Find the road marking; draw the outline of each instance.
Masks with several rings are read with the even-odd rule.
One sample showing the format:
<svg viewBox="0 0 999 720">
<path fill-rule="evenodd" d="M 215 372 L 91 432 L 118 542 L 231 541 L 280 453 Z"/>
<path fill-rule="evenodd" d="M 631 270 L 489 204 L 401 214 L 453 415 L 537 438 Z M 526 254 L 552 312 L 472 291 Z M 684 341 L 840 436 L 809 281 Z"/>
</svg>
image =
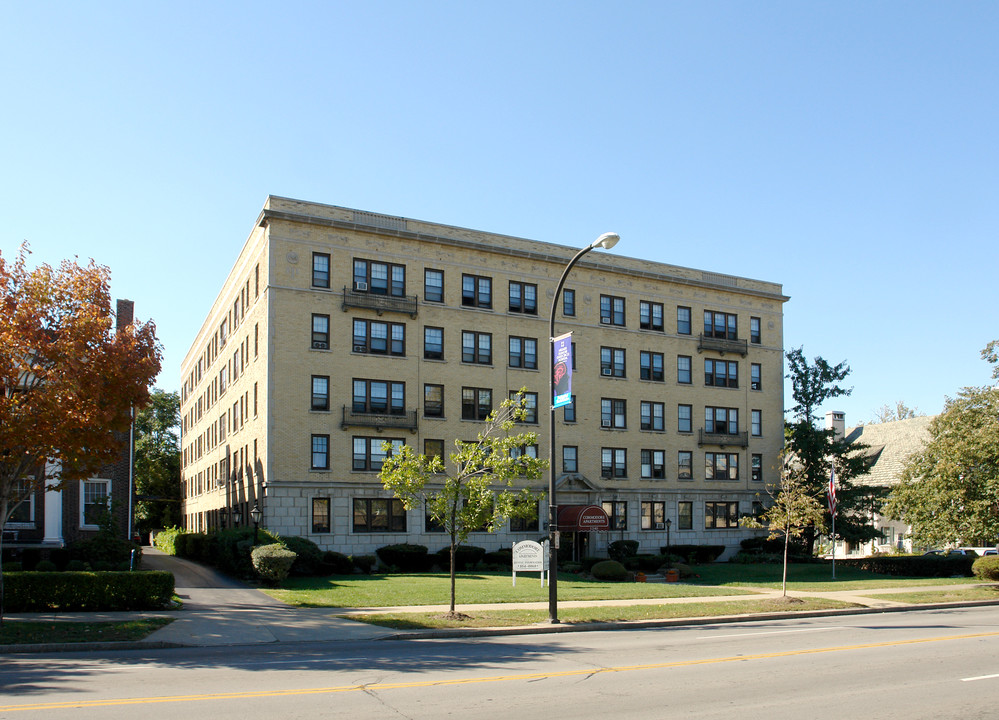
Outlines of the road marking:
<svg viewBox="0 0 999 720">
<path fill-rule="evenodd" d="M 982 680 L 999 678 L 999 674 L 994 674 L 988 675 L 974 677 L 964 678 L 963 677 L 962 682 L 968 682 Z"/>
<path fill-rule="evenodd" d="M 51 710 L 160 704 L 169 703 L 287 697 L 366 691 L 373 692 L 400 689 L 442 687 L 497 682 L 524 681 L 598 675 L 598 674 L 687 667 L 734 662 L 739 662 L 839 652 L 982 638 L 999 636 L 999 632 L 979 633 L 860 644 L 704 659 L 617 667 L 580 669 L 555 672 L 544 672 L 447 680 L 434 680 L 282 690 L 211 694 L 87 700 L 0 706 L 0 712 Z"/>
<path fill-rule="evenodd" d="M 831 626 L 827 627 L 808 628 L 772 631 L 751 632 L 697 637 L 698 640 L 708 640 L 724 638 L 731 638 L 752 637 L 793 633 L 820 632 L 831 630 L 843 629 L 843 626 Z"/>
</svg>

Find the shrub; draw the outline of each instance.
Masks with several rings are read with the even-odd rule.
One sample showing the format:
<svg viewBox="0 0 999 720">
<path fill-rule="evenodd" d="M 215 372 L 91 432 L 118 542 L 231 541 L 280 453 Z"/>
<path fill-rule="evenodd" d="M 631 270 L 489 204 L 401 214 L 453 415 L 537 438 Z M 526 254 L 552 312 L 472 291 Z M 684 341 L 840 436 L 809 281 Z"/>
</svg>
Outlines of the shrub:
<svg viewBox="0 0 999 720">
<path fill-rule="evenodd" d="M 431 563 L 426 546 L 406 543 L 402 543 L 377 548 L 376 553 L 381 562 L 387 566 L 397 568 L 401 573 L 426 571 Z"/>
<path fill-rule="evenodd" d="M 561 572 L 578 574 L 583 572 L 583 565 L 579 562 L 571 561 L 559 564 L 559 571 Z"/>
<path fill-rule="evenodd" d="M 218 531 L 211 536 L 211 562 L 221 571 L 235 577 L 252 578 L 255 574 L 251 556 L 254 545 L 255 533 L 253 527 L 243 527 L 229 528 Z M 260 544 L 265 545 L 279 543 L 279 538 L 261 527 L 257 534 Z"/>
<path fill-rule="evenodd" d="M 715 561 L 726 549 L 724 545 L 672 545 L 668 548 L 664 545 L 660 549 L 661 554 L 667 554 L 667 550 L 675 556 L 685 558 L 688 564 L 707 564 Z"/>
<path fill-rule="evenodd" d="M 980 579 L 988 581 L 999 581 L 999 556 L 992 555 L 990 556 L 983 556 L 976 559 L 972 566 L 973 573 Z"/>
<path fill-rule="evenodd" d="M 2 571 L 5 573 L 12 572 L 21 572 L 23 569 L 22 563 L 18 561 L 7 561 L 2 564 Z"/>
<path fill-rule="evenodd" d="M 345 575 L 353 573 L 354 569 L 354 564 L 350 557 L 341 553 L 333 551 L 325 551 L 322 556 L 322 560 L 320 568 L 324 575 Z"/>
<path fill-rule="evenodd" d="M 254 547 L 251 552 L 251 559 L 253 567 L 264 582 L 276 586 L 286 579 L 297 556 L 280 542 L 267 545 Z"/>
<path fill-rule="evenodd" d="M 58 572 L 58 566 L 53 562 L 49 560 L 42 560 L 37 563 L 34 569 L 37 572 Z"/>
<path fill-rule="evenodd" d="M 365 574 L 371 574 L 372 569 L 377 565 L 377 560 L 376 556 L 369 554 L 365 555 L 351 556 L 351 560 L 354 566 Z"/>
<path fill-rule="evenodd" d="M 177 537 L 182 534 L 182 530 L 176 527 L 172 527 L 159 531 L 154 538 L 154 544 L 158 549 L 167 554 L 173 555 L 177 555 L 176 544 Z"/>
<path fill-rule="evenodd" d="M 617 582 L 626 580 L 628 576 L 628 572 L 624 565 L 617 561 L 613 560 L 604 560 L 595 564 L 591 569 L 591 573 L 595 579 L 609 581 L 615 581 Z"/>
<path fill-rule="evenodd" d="M 639 542 L 632 540 L 618 540 L 610 543 L 608 547 L 608 557 L 613 560 L 623 563 L 625 559 L 636 555 L 639 547 Z"/>
<path fill-rule="evenodd" d="M 291 574 L 297 576 L 315 576 L 320 574 L 323 557 L 323 551 L 312 541 L 306 538 L 298 537 L 281 537 L 280 542 L 289 550 L 296 553 L 297 557 L 291 568 Z"/>
<path fill-rule="evenodd" d="M 87 571 L 87 564 L 80 560 L 74 559 L 68 561 L 65 568 L 66 571 L 75 572 Z"/>
<path fill-rule="evenodd" d="M 485 553 L 482 560 L 486 565 L 497 567 L 501 569 L 512 569 L 512 550 L 509 548 L 502 548 L 502 549 Z M 563 566 L 560 562 L 560 568 Z"/>
<path fill-rule="evenodd" d="M 470 570 L 476 567 L 479 563 L 483 561 L 486 554 L 485 549 L 477 546 L 466 546 L 462 545 L 455 548 L 455 559 L 456 571 Z M 440 550 L 435 555 L 435 562 L 439 563 L 443 570 L 450 570 L 450 546 L 446 546 Z M 511 564 L 512 562 L 512 551 L 511 553 Z"/>
<path fill-rule="evenodd" d="M 592 568 L 598 563 L 604 561 L 606 558 L 597 557 L 593 556 L 586 556 L 580 561 L 583 567 L 584 572 L 588 573 L 592 572 Z M 561 568 L 561 562 L 560 565 Z"/>
<path fill-rule="evenodd" d="M 837 563 L 871 572 L 893 576 L 916 577 L 938 577 L 971 576 L 974 557 L 962 555 L 939 556 L 935 555 L 899 555 L 897 556 L 877 556 L 865 558 L 849 558 L 836 561 Z"/>
<path fill-rule="evenodd" d="M 170 602 L 174 593 L 174 576 L 168 572 L 22 572 L 9 574 L 5 579 L 5 609 L 10 612 L 79 611 L 122 611 L 160 609 Z"/>
</svg>

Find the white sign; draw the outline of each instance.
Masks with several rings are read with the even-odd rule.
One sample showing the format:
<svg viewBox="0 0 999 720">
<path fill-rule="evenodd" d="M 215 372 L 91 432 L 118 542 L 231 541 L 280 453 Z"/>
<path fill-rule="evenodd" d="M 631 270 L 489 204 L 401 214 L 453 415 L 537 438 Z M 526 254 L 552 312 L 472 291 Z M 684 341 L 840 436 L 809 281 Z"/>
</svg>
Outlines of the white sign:
<svg viewBox="0 0 999 720">
<path fill-rule="evenodd" d="M 516 572 L 543 572 L 547 567 L 547 556 L 543 547 L 540 543 L 532 541 L 523 541 L 513 544 L 513 570 Z"/>
</svg>

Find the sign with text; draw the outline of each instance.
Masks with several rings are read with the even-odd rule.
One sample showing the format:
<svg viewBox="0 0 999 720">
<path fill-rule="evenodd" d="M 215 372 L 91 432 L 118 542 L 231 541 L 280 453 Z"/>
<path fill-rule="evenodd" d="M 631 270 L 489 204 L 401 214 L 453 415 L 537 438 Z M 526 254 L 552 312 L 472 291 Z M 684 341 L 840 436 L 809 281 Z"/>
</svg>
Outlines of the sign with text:
<svg viewBox="0 0 999 720">
<path fill-rule="evenodd" d="M 572 350 L 571 333 L 567 333 L 553 339 L 553 383 L 554 387 L 553 408 L 556 408 L 571 404 L 572 398 Z"/>
<path fill-rule="evenodd" d="M 532 541 L 524 541 L 513 544 L 513 570 L 523 572 L 541 572 L 547 569 L 547 554 L 540 543 Z"/>
</svg>

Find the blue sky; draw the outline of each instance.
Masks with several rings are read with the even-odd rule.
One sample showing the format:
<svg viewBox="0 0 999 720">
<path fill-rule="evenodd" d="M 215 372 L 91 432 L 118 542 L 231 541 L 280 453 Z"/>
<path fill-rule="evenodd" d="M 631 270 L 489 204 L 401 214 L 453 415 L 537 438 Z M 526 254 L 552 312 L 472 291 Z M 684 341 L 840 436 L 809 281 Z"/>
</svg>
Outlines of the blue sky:
<svg viewBox="0 0 999 720">
<path fill-rule="evenodd" d="M 166 352 L 159 387 L 178 389 L 180 363 L 269 193 L 577 246 L 610 229 L 623 237 L 615 253 L 781 283 L 785 293 L 785 346 L 850 365 L 853 394 L 834 403 L 853 425 L 898 400 L 931 415 L 963 386 L 987 384 L 991 371 L 978 352 L 999 334 L 996 311 L 999 220 L 999 4 L 899 2 L 547 2 L 26 3 L 2 0 L 0 151 L 1 251 L 7 256 L 27 239 L 38 263 L 92 257 L 111 268 L 113 294 L 135 300 L 137 316 L 155 321 Z"/>
</svg>

